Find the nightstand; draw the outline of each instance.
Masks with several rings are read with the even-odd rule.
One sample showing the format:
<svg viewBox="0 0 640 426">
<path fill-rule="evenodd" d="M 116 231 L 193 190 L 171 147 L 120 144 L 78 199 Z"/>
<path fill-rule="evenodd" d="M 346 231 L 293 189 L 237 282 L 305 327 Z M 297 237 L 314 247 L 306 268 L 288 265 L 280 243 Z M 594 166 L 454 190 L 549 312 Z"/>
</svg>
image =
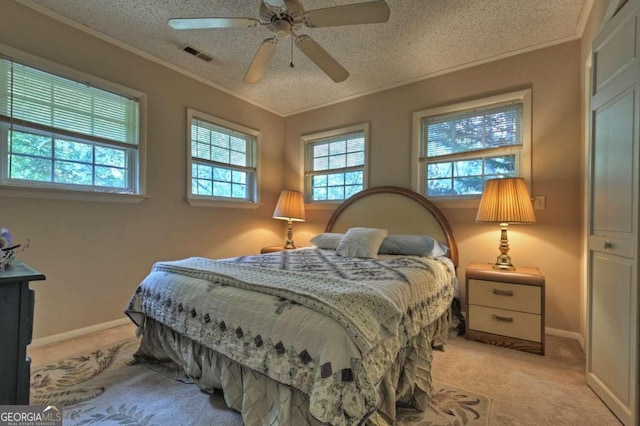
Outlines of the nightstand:
<svg viewBox="0 0 640 426">
<path fill-rule="evenodd" d="M 286 250 L 283 245 L 280 245 L 278 246 L 263 247 L 260 252 L 261 254 L 277 252 Z"/>
<path fill-rule="evenodd" d="M 293 250 L 284 248 L 284 246 L 280 245 L 278 246 L 263 247 L 261 250 L 261 254 L 270 253 L 288 250 Z M 306 248 L 304 247 L 295 247 L 295 249 Z"/>
<path fill-rule="evenodd" d="M 466 338 L 490 344 L 543 355 L 545 348 L 545 279 L 538 268 L 518 267 L 513 271 L 494 270 L 491 264 L 470 264 L 466 271 L 466 303 L 467 321 Z"/>
</svg>

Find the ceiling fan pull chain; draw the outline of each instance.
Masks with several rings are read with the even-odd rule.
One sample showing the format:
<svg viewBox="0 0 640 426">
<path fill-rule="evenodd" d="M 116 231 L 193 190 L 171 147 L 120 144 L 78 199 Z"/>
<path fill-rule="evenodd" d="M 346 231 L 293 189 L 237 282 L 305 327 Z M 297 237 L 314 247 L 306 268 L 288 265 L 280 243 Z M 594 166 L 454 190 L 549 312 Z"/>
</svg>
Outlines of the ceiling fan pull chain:
<svg viewBox="0 0 640 426">
<path fill-rule="evenodd" d="M 292 68 L 296 67 L 295 66 L 293 62 L 293 55 L 294 37 L 291 37 L 291 58 L 290 67 Z"/>
</svg>

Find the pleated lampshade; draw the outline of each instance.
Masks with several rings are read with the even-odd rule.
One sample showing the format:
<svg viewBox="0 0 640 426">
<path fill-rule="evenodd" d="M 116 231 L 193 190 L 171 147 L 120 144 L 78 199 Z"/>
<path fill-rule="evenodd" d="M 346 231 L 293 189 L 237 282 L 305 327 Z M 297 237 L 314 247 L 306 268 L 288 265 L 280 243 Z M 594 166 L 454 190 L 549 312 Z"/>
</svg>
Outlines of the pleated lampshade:
<svg viewBox="0 0 640 426">
<path fill-rule="evenodd" d="M 484 190 L 477 213 L 476 222 L 522 223 L 534 223 L 536 219 L 530 196 L 524 178 L 501 178 L 487 181 Z"/>
<path fill-rule="evenodd" d="M 285 220 L 298 221 L 305 221 L 305 215 L 303 194 L 298 191 L 286 190 L 282 190 L 273 214 L 273 218 Z"/>
</svg>

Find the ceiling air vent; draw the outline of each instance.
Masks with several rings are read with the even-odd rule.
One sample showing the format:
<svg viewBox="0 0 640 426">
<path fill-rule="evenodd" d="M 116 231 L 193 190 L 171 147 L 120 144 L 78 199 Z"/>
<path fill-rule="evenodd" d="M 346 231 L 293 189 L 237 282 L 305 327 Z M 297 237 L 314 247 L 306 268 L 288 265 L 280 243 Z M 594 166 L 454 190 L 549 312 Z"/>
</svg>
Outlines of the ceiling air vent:
<svg viewBox="0 0 640 426">
<path fill-rule="evenodd" d="M 188 45 L 184 45 L 181 49 L 188 53 L 197 57 L 207 62 L 213 61 L 213 57 L 198 50 L 193 47 Z"/>
</svg>

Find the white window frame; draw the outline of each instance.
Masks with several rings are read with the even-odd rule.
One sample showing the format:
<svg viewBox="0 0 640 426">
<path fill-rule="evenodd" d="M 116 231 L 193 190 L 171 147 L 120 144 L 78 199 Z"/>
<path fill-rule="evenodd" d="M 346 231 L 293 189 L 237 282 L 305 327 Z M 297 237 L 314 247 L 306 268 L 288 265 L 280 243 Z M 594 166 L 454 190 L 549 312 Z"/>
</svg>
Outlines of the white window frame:
<svg viewBox="0 0 640 426">
<path fill-rule="evenodd" d="M 133 160 L 130 169 L 130 185 L 131 193 L 126 193 L 103 191 L 92 187 L 88 189 L 80 185 L 0 180 L 0 197 L 50 199 L 85 201 L 100 201 L 134 203 L 138 203 L 147 198 L 146 191 L 146 95 L 142 92 L 108 81 L 13 48 L 0 43 L 0 54 L 32 68 L 36 68 L 63 78 L 85 83 L 96 88 L 115 93 L 125 97 L 134 98 L 138 100 L 139 124 L 139 138 L 137 146 L 128 146 L 135 149 L 131 158 Z M 63 137 L 68 140 L 75 139 L 82 142 L 94 143 L 90 135 L 86 139 L 70 137 L 62 131 L 58 132 L 44 131 L 36 127 L 13 124 L 13 128 L 26 130 L 30 132 Z M 7 169 L 7 129 L 11 127 L 11 123 L 0 122 L 0 153 L 3 170 Z"/>
<path fill-rule="evenodd" d="M 260 146 L 261 132 L 257 130 L 202 112 L 187 107 L 187 117 L 186 121 L 187 133 L 186 147 L 187 169 L 187 193 L 186 200 L 191 206 L 202 207 L 256 208 L 260 205 L 260 201 L 259 197 L 260 191 Z M 193 163 L 192 150 L 192 138 L 191 127 L 193 119 L 199 119 L 217 126 L 221 127 L 253 137 L 255 141 L 254 146 L 249 147 L 253 162 L 255 166 L 252 181 L 247 183 L 249 196 L 249 200 L 243 200 L 238 198 L 228 197 L 222 197 L 198 195 L 192 194 L 192 167 Z M 231 164 L 229 167 L 234 168 Z"/>
<path fill-rule="evenodd" d="M 422 195 L 426 194 L 426 183 L 422 172 L 423 166 L 420 160 L 422 133 L 422 121 L 429 117 L 481 108 L 485 108 L 498 104 L 510 102 L 521 102 L 523 107 L 522 128 L 522 147 L 509 146 L 483 151 L 476 151 L 460 155 L 459 159 L 486 157 L 489 152 L 491 156 L 502 154 L 516 154 L 516 165 L 515 176 L 524 178 L 531 193 L 531 88 L 517 91 L 470 101 L 458 103 L 441 107 L 432 108 L 412 113 L 412 189 Z M 478 206 L 481 194 L 467 195 L 440 197 L 429 197 L 430 200 L 435 202 L 441 207 L 460 207 L 465 208 Z"/>
<path fill-rule="evenodd" d="M 363 172 L 363 190 L 368 188 L 369 148 L 369 123 L 361 123 L 320 132 L 318 132 L 302 135 L 301 140 L 303 148 L 302 151 L 302 175 L 304 178 L 304 196 L 305 202 L 310 206 L 321 208 L 323 205 L 330 209 L 341 203 L 345 200 L 313 201 L 311 195 L 311 180 L 314 173 L 310 171 L 311 151 L 309 147 L 319 140 L 357 132 L 363 132 L 364 136 L 364 165 L 362 166 Z"/>
</svg>

